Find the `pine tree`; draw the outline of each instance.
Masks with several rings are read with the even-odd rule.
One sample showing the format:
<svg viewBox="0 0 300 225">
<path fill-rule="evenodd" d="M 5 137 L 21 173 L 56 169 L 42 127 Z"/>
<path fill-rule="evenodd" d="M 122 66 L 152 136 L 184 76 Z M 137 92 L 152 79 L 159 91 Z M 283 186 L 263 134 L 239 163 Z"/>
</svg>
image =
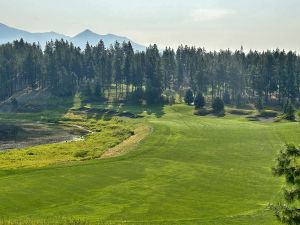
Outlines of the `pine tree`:
<svg viewBox="0 0 300 225">
<path fill-rule="evenodd" d="M 195 101 L 194 100 L 195 107 L 196 109 L 200 109 L 204 107 L 206 103 L 205 100 L 205 99 L 202 93 L 198 93 L 196 96 Z"/>
<path fill-rule="evenodd" d="M 222 99 L 218 97 L 214 99 L 212 105 L 213 112 L 217 114 L 224 113 L 224 103 Z"/>
<path fill-rule="evenodd" d="M 156 45 L 150 45 L 148 49 L 147 47 L 146 54 L 146 64 L 145 68 L 146 80 L 145 86 L 146 86 L 145 94 L 148 105 L 149 104 L 157 103 L 161 101 L 162 87 L 161 70 L 161 66 L 160 61 L 161 61 L 158 49 Z"/>
<path fill-rule="evenodd" d="M 263 102 L 262 98 L 258 98 L 255 104 L 256 109 L 259 111 L 263 110 L 264 106 L 263 107 Z"/>
<path fill-rule="evenodd" d="M 271 205 L 271 207 L 274 211 L 278 219 L 283 223 L 292 225 L 293 224 L 300 224 L 300 205 L 299 207 L 300 191 L 299 181 L 300 177 L 299 168 L 300 150 L 292 144 L 288 144 L 285 149 L 280 152 L 277 158 L 277 164 L 275 168 L 273 168 L 273 175 L 280 177 L 284 177 L 286 185 L 283 191 L 283 200 L 279 203 L 275 205 Z"/>
<path fill-rule="evenodd" d="M 284 111 L 285 117 L 287 120 L 294 121 L 295 119 L 295 109 L 293 105 L 290 101 L 287 101 L 284 107 Z"/>
<path fill-rule="evenodd" d="M 194 101 L 194 95 L 191 89 L 188 89 L 185 94 L 185 96 L 184 100 L 186 104 L 191 105 Z"/>
</svg>

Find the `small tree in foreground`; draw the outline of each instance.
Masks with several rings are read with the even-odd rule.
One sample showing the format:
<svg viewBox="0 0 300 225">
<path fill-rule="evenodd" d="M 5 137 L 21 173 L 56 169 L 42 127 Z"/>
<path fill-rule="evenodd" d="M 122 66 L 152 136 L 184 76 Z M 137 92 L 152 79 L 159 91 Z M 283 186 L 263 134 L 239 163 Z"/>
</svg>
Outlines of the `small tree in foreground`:
<svg viewBox="0 0 300 225">
<path fill-rule="evenodd" d="M 186 104 L 190 105 L 194 102 L 194 98 L 193 93 L 191 89 L 188 89 L 185 94 L 185 96 L 184 100 Z"/>
<path fill-rule="evenodd" d="M 198 93 L 196 97 L 194 102 L 195 106 L 196 109 L 200 109 L 204 107 L 206 103 L 205 100 L 204 96 L 200 93 Z"/>
<path fill-rule="evenodd" d="M 222 99 L 218 97 L 216 98 L 215 98 L 212 104 L 213 112 L 217 114 L 224 113 L 224 103 Z"/>
<path fill-rule="evenodd" d="M 299 202 L 300 198 L 300 166 L 299 162 L 300 156 L 300 150 L 291 144 L 287 144 L 285 149 L 280 152 L 277 158 L 277 164 L 275 168 L 273 168 L 273 173 L 275 176 L 284 177 L 286 185 L 283 189 L 283 198 L 282 202 L 276 204 L 271 206 L 275 213 L 278 219 L 283 223 L 291 225 L 296 225 L 300 224 L 300 206 Z"/>
</svg>

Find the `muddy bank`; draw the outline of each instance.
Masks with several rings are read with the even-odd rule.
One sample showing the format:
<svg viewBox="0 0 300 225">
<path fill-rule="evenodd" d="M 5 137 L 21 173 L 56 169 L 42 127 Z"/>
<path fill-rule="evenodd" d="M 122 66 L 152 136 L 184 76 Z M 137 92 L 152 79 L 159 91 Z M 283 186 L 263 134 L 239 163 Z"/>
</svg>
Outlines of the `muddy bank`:
<svg viewBox="0 0 300 225">
<path fill-rule="evenodd" d="M 64 142 L 75 141 L 82 140 L 84 135 L 85 135 L 89 132 L 83 128 L 72 126 L 60 125 L 56 124 L 34 123 L 0 123 L 0 151 L 11 149 L 19 149 L 31 146 L 35 146 L 45 144 Z"/>
</svg>

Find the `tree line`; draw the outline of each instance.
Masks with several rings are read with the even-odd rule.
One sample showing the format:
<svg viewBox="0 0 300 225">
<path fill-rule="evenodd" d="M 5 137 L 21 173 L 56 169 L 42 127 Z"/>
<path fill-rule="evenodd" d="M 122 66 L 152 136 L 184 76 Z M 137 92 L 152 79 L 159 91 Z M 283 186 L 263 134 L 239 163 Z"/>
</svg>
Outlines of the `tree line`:
<svg viewBox="0 0 300 225">
<path fill-rule="evenodd" d="M 189 88 L 195 93 L 200 93 L 211 99 L 222 98 L 225 103 L 239 104 L 255 102 L 259 99 L 266 104 L 272 103 L 281 104 L 287 99 L 294 102 L 300 98 L 300 58 L 295 52 L 282 50 L 266 51 L 262 52 L 252 51 L 245 53 L 242 48 L 236 51 L 225 50 L 215 51 L 207 51 L 203 48 L 180 46 L 176 49 L 166 48 L 161 52 L 156 45 L 151 45 L 143 52 L 135 52 L 130 42 L 116 43 L 107 49 L 101 40 L 96 46 L 92 46 L 87 43 L 84 51 L 67 41 L 59 40 L 48 42 L 43 50 L 38 44 L 28 44 L 21 39 L 12 43 L 0 45 L 0 100 L 5 100 L 17 92 L 29 88 L 34 90 L 41 89 L 48 89 L 57 96 L 71 96 L 79 91 L 88 96 L 99 98 L 114 96 L 115 100 L 130 100 L 138 102 L 145 100 L 148 104 L 157 103 L 170 98 L 174 99 L 174 93 L 182 93 Z"/>
</svg>

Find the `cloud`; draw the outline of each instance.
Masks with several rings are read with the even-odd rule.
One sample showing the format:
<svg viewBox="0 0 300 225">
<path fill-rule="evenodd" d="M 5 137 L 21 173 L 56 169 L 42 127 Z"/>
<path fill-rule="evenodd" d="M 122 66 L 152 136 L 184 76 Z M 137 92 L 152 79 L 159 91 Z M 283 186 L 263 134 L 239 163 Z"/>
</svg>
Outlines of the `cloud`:
<svg viewBox="0 0 300 225">
<path fill-rule="evenodd" d="M 196 9 L 192 11 L 191 14 L 192 19 L 196 22 L 200 22 L 216 20 L 221 19 L 227 16 L 231 15 L 235 13 L 235 11 L 227 9 Z"/>
</svg>

